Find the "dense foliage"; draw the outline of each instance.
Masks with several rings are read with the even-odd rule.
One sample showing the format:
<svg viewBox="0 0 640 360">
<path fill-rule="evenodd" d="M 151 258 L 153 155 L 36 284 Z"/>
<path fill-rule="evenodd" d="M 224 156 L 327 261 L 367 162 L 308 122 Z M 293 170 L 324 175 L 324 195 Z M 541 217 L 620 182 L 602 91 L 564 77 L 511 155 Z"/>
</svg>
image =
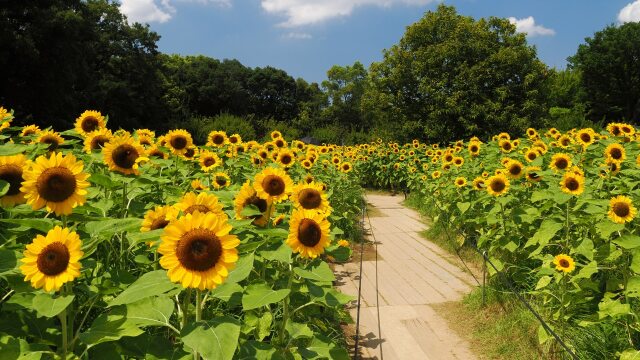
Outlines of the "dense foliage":
<svg viewBox="0 0 640 360">
<path fill-rule="evenodd" d="M 638 319 L 640 312 L 640 242 L 637 207 L 639 202 L 640 166 L 639 138 L 633 125 L 614 123 L 601 132 L 590 128 L 571 130 L 563 133 L 554 128 L 541 132 L 529 128 L 523 138 L 513 138 L 506 132 L 493 136 L 490 141 L 482 142 L 476 138 L 442 147 L 416 141 L 406 144 L 378 142 L 360 147 L 367 159 L 355 166 L 372 185 L 407 189 L 415 196 L 419 196 L 437 228 L 445 229 L 451 242 L 474 247 L 486 252 L 492 261 L 520 291 L 527 293 L 556 331 L 574 350 L 580 359 L 613 359 L 624 353 L 623 360 L 640 356 L 640 330 Z M 544 329 L 539 328 L 539 342 L 550 347 L 550 353 L 562 351 Z M 512 290 L 496 277 L 493 285 L 506 292 Z M 495 276 L 495 272 L 490 265 L 488 271 Z"/>
<path fill-rule="evenodd" d="M 36 126 L 13 127 L 13 115 L 0 108 L 0 352 L 2 359 L 42 359 L 65 358 L 100 359 L 246 359 L 265 358 L 288 359 L 348 359 L 340 324 L 351 320 L 343 307 L 352 298 L 333 289 L 334 276 L 327 262 L 346 261 L 350 256 L 349 241 L 361 238 L 357 222 L 363 195 L 352 163 L 356 154 L 340 146 L 316 146 L 287 140 L 274 130 L 266 142 L 245 141 L 238 135 L 215 130 L 207 135 L 205 144 L 195 146 L 190 133 L 176 129 L 158 137 L 149 129 L 110 132 L 105 116 L 90 110 L 78 117 L 75 128 L 59 134 Z"/>
</svg>

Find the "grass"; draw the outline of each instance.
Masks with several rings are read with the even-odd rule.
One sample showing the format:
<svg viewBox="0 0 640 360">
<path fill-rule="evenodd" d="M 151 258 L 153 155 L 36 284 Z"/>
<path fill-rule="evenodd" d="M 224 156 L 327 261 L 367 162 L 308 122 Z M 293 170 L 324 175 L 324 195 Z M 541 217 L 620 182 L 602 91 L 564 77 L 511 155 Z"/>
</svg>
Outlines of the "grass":
<svg viewBox="0 0 640 360">
<path fill-rule="evenodd" d="M 538 343 L 537 331 L 539 324 L 533 315 L 511 294 L 502 293 L 487 286 L 486 291 L 486 306 L 482 304 L 482 289 L 478 287 L 460 302 L 452 302 L 431 306 L 448 321 L 451 328 L 472 344 L 472 349 L 480 358 L 488 359 L 523 360 L 549 358 Z M 429 228 L 420 233 L 424 238 L 434 243 L 446 251 L 460 256 L 477 278 L 481 280 L 483 261 L 482 256 L 469 246 L 462 246 L 464 238 L 454 235 L 439 223 L 434 223 L 427 217 L 428 211 L 424 202 L 420 197 L 411 194 L 404 203 L 407 207 L 413 208 L 425 217 Z"/>
</svg>

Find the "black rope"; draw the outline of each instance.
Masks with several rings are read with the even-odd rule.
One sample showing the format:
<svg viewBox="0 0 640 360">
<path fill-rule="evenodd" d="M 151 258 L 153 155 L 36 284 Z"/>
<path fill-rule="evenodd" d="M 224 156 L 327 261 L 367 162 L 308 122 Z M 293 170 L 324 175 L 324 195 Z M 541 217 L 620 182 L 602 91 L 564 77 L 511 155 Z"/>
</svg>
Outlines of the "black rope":
<svg viewBox="0 0 640 360">
<path fill-rule="evenodd" d="M 375 248 L 375 255 L 376 253 L 375 262 L 376 289 L 376 300 L 378 331 L 378 335 L 380 339 L 379 347 L 380 355 L 380 360 L 383 360 L 382 337 L 380 315 L 379 297 L 378 282 L 378 254 L 377 245 L 378 243 L 375 236 L 375 232 L 373 231 L 370 219 L 368 212 L 366 212 L 367 218 L 373 239 Z"/>
<path fill-rule="evenodd" d="M 358 292 L 357 307 L 356 330 L 354 352 L 354 359 L 358 360 L 359 354 L 359 327 L 360 319 L 361 299 L 362 279 L 362 275 L 364 247 L 365 240 L 364 237 L 365 211 L 366 207 L 366 202 L 364 198 L 362 200 L 362 218 L 361 227 L 362 231 L 361 248 L 360 260 L 359 279 Z"/>
</svg>

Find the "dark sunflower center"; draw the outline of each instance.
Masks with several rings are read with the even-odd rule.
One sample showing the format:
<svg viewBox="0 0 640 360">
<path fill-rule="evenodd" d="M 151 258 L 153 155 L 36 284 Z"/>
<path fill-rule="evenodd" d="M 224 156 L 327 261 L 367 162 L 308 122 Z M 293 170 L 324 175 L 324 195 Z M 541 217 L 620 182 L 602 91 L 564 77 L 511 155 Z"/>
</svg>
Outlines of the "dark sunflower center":
<svg viewBox="0 0 640 360">
<path fill-rule="evenodd" d="M 528 174 L 529 178 L 534 180 L 539 178 L 539 175 L 538 174 L 534 172 L 531 172 Z"/>
<path fill-rule="evenodd" d="M 291 156 L 287 155 L 283 155 L 285 156 L 282 156 L 281 161 L 282 164 L 286 165 L 290 164 L 292 160 Z"/>
<path fill-rule="evenodd" d="M 165 228 L 169 223 L 169 221 L 164 218 L 157 218 L 159 219 L 155 219 L 150 226 L 150 230 L 153 230 Z"/>
<path fill-rule="evenodd" d="M 81 124 L 81 127 L 84 132 L 88 133 L 94 131 L 99 128 L 99 120 L 91 116 L 88 117 L 84 118 Z"/>
<path fill-rule="evenodd" d="M 303 208 L 308 209 L 315 209 L 321 206 L 322 200 L 321 194 L 317 190 L 313 189 L 303 189 L 300 193 L 298 197 L 300 203 Z"/>
<path fill-rule="evenodd" d="M 519 175 L 521 173 L 522 169 L 519 165 L 512 165 L 509 169 L 510 174 L 513 175 Z"/>
<path fill-rule="evenodd" d="M 198 228 L 189 231 L 182 235 L 176 247 L 176 255 L 182 266 L 191 271 L 206 271 L 214 267 L 219 260 L 222 254 L 222 246 L 218 238 L 213 231 L 206 229 Z"/>
<path fill-rule="evenodd" d="M 556 160 L 555 165 L 557 168 L 563 170 L 567 168 L 568 166 L 568 162 L 566 159 L 562 158 Z"/>
<path fill-rule="evenodd" d="M 139 140 L 140 144 L 150 146 L 148 145 L 152 145 L 151 144 L 150 140 L 146 138 L 143 138 Z"/>
<path fill-rule="evenodd" d="M 32 135 L 36 133 L 36 130 L 34 129 L 28 129 L 24 131 L 23 136 L 25 136 Z"/>
<path fill-rule="evenodd" d="M 562 259 L 559 261 L 559 265 L 563 268 L 568 268 L 570 265 L 569 261 L 566 259 Z"/>
<path fill-rule="evenodd" d="M 499 179 L 492 181 L 490 184 L 491 190 L 497 193 L 502 192 L 506 187 L 506 186 L 505 182 L 500 179 Z"/>
<path fill-rule="evenodd" d="M 530 160 L 534 160 L 537 156 L 535 153 L 531 152 L 527 154 L 528 159 Z"/>
<path fill-rule="evenodd" d="M 613 127 L 612 132 L 613 135 L 616 136 L 620 135 L 621 131 L 619 127 Z"/>
<path fill-rule="evenodd" d="M 45 247 L 38 256 L 37 261 L 37 266 L 40 272 L 41 272 L 48 276 L 54 276 L 66 271 L 70 257 L 69 251 L 65 245 L 59 242 L 53 242 Z"/>
<path fill-rule="evenodd" d="M 158 150 L 153 150 L 149 155 L 153 157 L 160 158 L 164 158 L 164 153 Z"/>
<path fill-rule="evenodd" d="M 123 144 L 114 149 L 112 153 L 112 159 L 115 164 L 121 168 L 127 169 L 131 169 L 135 163 L 135 161 L 139 156 L 138 151 L 131 145 L 127 144 Z"/>
<path fill-rule="evenodd" d="M 209 167 L 215 164 L 216 162 L 213 158 L 209 157 L 208 157 L 204 159 L 203 164 L 207 167 Z"/>
<path fill-rule="evenodd" d="M 614 159 L 618 160 L 622 158 L 622 152 L 620 148 L 615 147 L 613 148 L 612 148 L 610 152 L 610 156 Z"/>
<path fill-rule="evenodd" d="M 202 213 L 206 213 L 210 212 L 210 210 L 207 206 L 199 204 L 189 206 L 186 210 L 185 208 L 184 213 L 187 214 L 191 214 L 195 212 L 196 211 L 198 211 Z"/>
<path fill-rule="evenodd" d="M 219 186 L 223 186 L 226 185 L 227 181 L 226 178 L 222 177 L 216 177 L 216 182 Z"/>
<path fill-rule="evenodd" d="M 477 146 L 473 146 L 470 148 L 471 152 L 476 152 L 478 151 L 478 147 Z"/>
<path fill-rule="evenodd" d="M 218 134 L 219 135 L 214 135 L 212 142 L 217 145 L 220 145 L 224 143 L 224 138 L 223 136 Z"/>
<path fill-rule="evenodd" d="M 170 139 L 170 143 L 173 148 L 177 150 L 181 150 L 185 148 L 187 145 L 187 140 L 184 136 L 180 135 L 176 135 L 178 136 L 174 136 Z"/>
<path fill-rule="evenodd" d="M 350 170 L 350 166 L 348 164 L 344 164 L 342 167 L 344 171 L 346 171 Z"/>
<path fill-rule="evenodd" d="M 284 142 L 280 139 L 279 139 L 275 141 L 275 145 L 278 147 L 282 147 L 284 146 Z"/>
<path fill-rule="evenodd" d="M 308 247 L 313 247 L 317 245 L 320 241 L 322 233 L 319 225 L 313 220 L 306 218 L 301 220 L 298 229 L 298 238 L 301 243 Z"/>
<path fill-rule="evenodd" d="M 618 202 L 613 205 L 613 211 L 617 216 L 622 217 L 627 217 L 630 213 L 630 208 L 628 204 L 623 202 Z"/>
<path fill-rule="evenodd" d="M 268 153 L 266 152 L 259 152 L 258 154 L 261 158 L 266 159 L 268 157 Z"/>
<path fill-rule="evenodd" d="M 65 167 L 54 167 L 44 170 L 38 178 L 36 184 L 38 194 L 47 201 L 56 202 L 61 202 L 67 200 L 75 191 L 77 186 L 75 177 L 69 169 Z"/>
<path fill-rule="evenodd" d="M 513 147 L 512 146 L 510 142 L 505 142 L 502 147 L 503 149 L 508 151 L 509 150 Z"/>
<path fill-rule="evenodd" d="M 278 196 L 284 193 L 285 189 L 285 184 L 284 180 L 280 177 L 276 175 L 269 175 L 264 178 L 262 182 L 262 186 L 265 192 L 271 196 Z"/>
<path fill-rule="evenodd" d="M 9 191 L 4 195 L 11 196 L 19 194 L 20 192 L 21 183 L 24 181 L 22 176 L 23 172 L 21 168 L 16 165 L 11 164 L 0 166 L 0 179 L 9 183 Z"/>
<path fill-rule="evenodd" d="M 236 144 L 238 141 L 238 139 L 237 138 L 232 136 L 232 137 L 229 138 L 229 142 L 232 144 Z"/>
<path fill-rule="evenodd" d="M 565 181 L 565 185 L 570 191 L 574 191 L 579 189 L 579 182 L 574 178 L 570 178 Z"/>
<path fill-rule="evenodd" d="M 92 150 L 98 150 L 102 148 L 109 141 L 109 137 L 103 135 L 99 135 L 92 138 L 91 141 L 90 145 Z"/>
<path fill-rule="evenodd" d="M 40 142 L 49 145 L 48 150 L 51 151 L 56 150 L 60 144 L 57 138 L 53 136 L 48 135 L 44 137 L 43 137 Z"/>
<path fill-rule="evenodd" d="M 191 148 L 190 148 L 188 149 L 187 149 L 184 155 L 184 156 L 188 158 L 192 158 L 195 154 L 195 149 Z"/>
<path fill-rule="evenodd" d="M 567 146 L 569 145 L 569 141 L 571 141 L 567 138 L 562 138 L 560 141 L 562 146 Z"/>
<path fill-rule="evenodd" d="M 587 133 L 582 133 L 580 136 L 581 140 L 585 143 L 589 143 L 591 140 L 591 135 Z"/>
</svg>

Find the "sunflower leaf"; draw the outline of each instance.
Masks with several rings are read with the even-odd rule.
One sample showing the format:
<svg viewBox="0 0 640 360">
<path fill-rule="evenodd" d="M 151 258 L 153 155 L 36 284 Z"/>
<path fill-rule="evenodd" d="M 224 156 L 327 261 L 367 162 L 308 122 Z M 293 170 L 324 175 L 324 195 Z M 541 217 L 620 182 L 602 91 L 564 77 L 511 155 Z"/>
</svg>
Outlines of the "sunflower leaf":
<svg viewBox="0 0 640 360">
<path fill-rule="evenodd" d="M 278 302 L 285 298 L 290 293 L 290 289 L 272 290 L 265 282 L 260 284 L 253 284 L 248 286 L 245 291 L 242 301 L 243 308 L 245 311 L 261 307 L 269 304 Z"/>
<path fill-rule="evenodd" d="M 59 314 L 67 308 L 72 302 L 75 296 L 74 295 L 53 297 L 51 294 L 46 293 L 42 293 L 35 296 L 32 301 L 32 305 L 33 309 L 37 311 L 38 316 L 42 316 L 50 318 L 55 316 Z"/>
<path fill-rule="evenodd" d="M 145 274 L 128 287 L 108 304 L 109 307 L 133 303 L 142 299 L 153 296 L 161 295 L 173 290 L 178 289 L 179 285 L 171 282 L 168 277 L 166 271 L 162 270 L 157 270 Z"/>
<path fill-rule="evenodd" d="M 11 185 L 7 182 L 3 180 L 0 180 L 0 197 L 3 196 L 8 193 L 10 186 Z"/>
<path fill-rule="evenodd" d="M 626 234 L 612 241 L 615 244 L 625 249 L 634 249 L 640 247 L 640 236 L 633 235 L 629 234 Z"/>
<path fill-rule="evenodd" d="M 247 278 L 251 272 L 253 268 L 254 258 L 254 253 L 250 253 L 250 254 L 239 258 L 238 262 L 233 270 L 229 272 L 229 275 L 226 281 L 233 283 L 237 283 Z"/>
<path fill-rule="evenodd" d="M 238 340 L 240 332 L 240 325 L 236 319 L 226 316 L 210 320 L 198 322 L 189 324 L 182 329 L 181 338 L 185 345 L 197 352 L 205 359 L 218 360 L 230 360 L 232 359 L 238 345 Z"/>
<path fill-rule="evenodd" d="M 308 270 L 297 267 L 293 269 L 296 274 L 301 277 L 307 279 L 322 282 L 330 282 L 336 279 L 333 273 L 326 262 L 323 261 L 319 263 L 311 266 L 308 269 Z"/>
</svg>

